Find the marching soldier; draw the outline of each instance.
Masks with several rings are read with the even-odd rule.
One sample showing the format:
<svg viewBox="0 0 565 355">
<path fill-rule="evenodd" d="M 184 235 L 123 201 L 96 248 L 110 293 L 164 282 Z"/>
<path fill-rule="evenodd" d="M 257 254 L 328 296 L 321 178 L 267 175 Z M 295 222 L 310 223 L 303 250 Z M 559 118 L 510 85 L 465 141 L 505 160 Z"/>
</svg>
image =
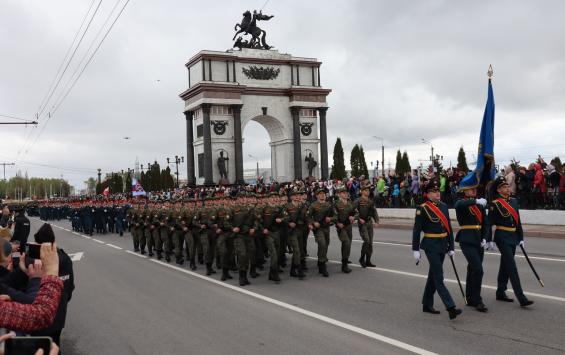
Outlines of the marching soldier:
<svg viewBox="0 0 565 355">
<path fill-rule="evenodd" d="M 429 264 L 429 272 L 422 300 L 423 308 L 423 312 L 434 314 L 439 314 L 440 312 L 434 309 L 433 305 L 435 292 L 437 291 L 449 314 L 449 319 L 454 319 L 463 312 L 456 307 L 454 302 L 449 292 L 444 283 L 443 268 L 443 263 L 446 253 L 451 257 L 454 255 L 454 242 L 452 230 L 449 218 L 449 211 L 447 205 L 440 201 L 439 182 L 437 179 L 433 179 L 428 182 L 423 191 L 427 193 L 427 200 L 416 208 L 416 214 L 413 235 L 412 248 L 415 259 L 419 262 L 421 257 L 420 252 L 420 247 L 425 251 Z M 420 243 L 420 233 L 423 232 L 424 236 Z"/>
<path fill-rule="evenodd" d="M 467 305 L 474 307 L 478 312 L 487 312 L 487 308 L 484 304 L 480 294 L 482 285 L 483 274 L 484 274 L 482 265 L 484 256 L 484 249 L 489 241 L 487 217 L 485 208 L 487 203 L 486 199 L 480 198 L 477 199 L 477 192 L 476 185 L 467 186 L 467 181 L 463 180 L 460 185 L 459 192 L 463 194 L 463 198 L 456 201 L 455 206 L 456 214 L 460 227 L 455 239 L 460 245 L 462 251 L 468 263 L 467 269 L 466 288 Z"/>
<path fill-rule="evenodd" d="M 217 226 L 215 230 L 217 241 L 218 252 L 217 259 L 222 269 L 221 281 L 225 281 L 234 278 L 230 275 L 229 270 L 231 255 L 233 250 L 229 244 L 232 244 L 232 234 L 231 213 L 230 208 L 231 203 L 227 199 L 223 198 L 219 200 L 220 205 L 216 210 L 216 220 Z"/>
<path fill-rule="evenodd" d="M 514 258 L 516 247 L 524 244 L 523 230 L 521 224 L 517 200 L 510 198 L 509 186 L 504 177 L 499 177 L 491 184 L 490 195 L 493 199 L 489 206 L 489 233 L 492 234 L 492 225 L 496 228 L 494 236 L 494 241 L 501 254 L 500 264 L 497 283 L 496 300 L 507 302 L 512 302 L 514 301 L 505 294 L 509 278 L 512 285 L 514 292 L 521 306 L 525 307 L 533 304 L 533 301 L 527 299 L 523 292 Z"/>
<path fill-rule="evenodd" d="M 330 241 L 330 227 L 333 221 L 333 208 L 326 200 L 326 194 L 324 190 L 320 189 L 316 193 L 317 200 L 311 204 L 308 210 L 308 220 L 309 228 L 313 231 L 318 248 L 318 265 L 319 273 L 325 277 L 329 276 L 326 265 L 328 260 L 327 253 Z"/>
<path fill-rule="evenodd" d="M 179 201 L 174 204 L 174 209 L 170 215 L 169 225 L 172 226 L 172 238 L 174 246 L 175 261 L 179 265 L 184 265 L 184 255 L 183 255 L 185 239 L 185 235 L 186 231 L 183 229 L 182 220 L 182 210 L 184 209 Z"/>
<path fill-rule="evenodd" d="M 371 258 L 373 251 L 373 220 L 378 227 L 379 222 L 379 218 L 373 201 L 369 198 L 370 188 L 370 184 L 364 184 L 361 188 L 361 195 L 355 203 L 355 208 L 357 212 L 358 227 L 360 235 L 363 240 L 361 251 L 361 256 L 359 260 L 361 267 L 375 267 L 375 265 L 371 263 Z"/>
<path fill-rule="evenodd" d="M 133 225 L 132 232 L 131 230 L 133 244 L 134 246 L 134 250 L 135 252 L 139 252 L 140 250 L 139 246 L 140 242 L 140 226 L 138 222 L 139 212 L 140 211 L 136 208 L 130 208 L 127 213 L 127 217 L 129 220 Z"/>
<path fill-rule="evenodd" d="M 285 206 L 285 212 L 287 216 L 288 234 L 287 240 L 292 249 L 292 258 L 290 274 L 291 277 L 297 277 L 302 280 L 305 276 L 301 266 L 301 248 L 299 242 L 302 240 L 300 235 L 302 232 L 299 224 L 300 216 L 302 210 L 300 200 L 300 191 L 295 191 L 291 193 L 291 202 Z"/>
<path fill-rule="evenodd" d="M 212 198 L 206 198 L 204 201 L 204 206 L 198 210 L 193 219 L 193 226 L 198 227 L 198 231 L 205 261 L 206 267 L 206 275 L 209 276 L 216 273 L 212 266 L 215 250 L 216 243 L 215 232 L 215 212 L 212 207 L 213 203 Z"/>
<path fill-rule="evenodd" d="M 265 198 L 267 203 L 259 212 L 259 218 L 258 222 L 259 228 L 262 234 L 270 256 L 270 265 L 269 280 L 280 283 L 279 273 L 283 270 L 279 270 L 279 259 L 278 261 L 280 246 L 280 229 L 285 218 L 282 209 L 277 204 L 278 197 L 275 193 L 271 193 L 268 197 Z"/>
<path fill-rule="evenodd" d="M 253 216 L 250 216 L 250 209 L 245 204 L 245 197 L 240 195 L 236 204 L 232 208 L 232 222 L 231 220 L 235 252 L 238 258 L 239 278 L 239 285 L 244 286 L 250 284 L 247 275 L 248 267 L 251 266 L 250 276 L 254 278 L 258 276 L 255 269 L 255 244 L 253 238 L 249 233 L 254 224 L 254 220 Z"/>
<path fill-rule="evenodd" d="M 339 198 L 334 205 L 334 212 L 336 219 L 336 229 L 338 237 L 341 242 L 341 250 L 342 272 L 350 274 L 351 270 L 348 266 L 348 262 L 350 254 L 352 239 L 352 225 L 355 219 L 355 205 L 348 200 L 349 194 L 347 190 L 344 186 L 338 186 L 336 190 Z"/>
</svg>

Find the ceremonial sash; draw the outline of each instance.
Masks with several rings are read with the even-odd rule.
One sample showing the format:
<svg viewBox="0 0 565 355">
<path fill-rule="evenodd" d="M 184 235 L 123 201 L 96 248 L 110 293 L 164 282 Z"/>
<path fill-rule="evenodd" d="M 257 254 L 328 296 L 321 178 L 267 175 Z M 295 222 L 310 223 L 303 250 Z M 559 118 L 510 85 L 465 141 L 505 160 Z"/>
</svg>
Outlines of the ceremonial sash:
<svg viewBox="0 0 565 355">
<path fill-rule="evenodd" d="M 451 233 L 451 229 L 450 229 L 447 217 L 442 213 L 440 209 L 431 202 L 427 201 L 423 204 L 425 205 L 436 214 L 439 219 L 440 219 L 441 223 L 448 233 Z"/>
<path fill-rule="evenodd" d="M 475 216 L 476 216 L 480 224 L 482 225 L 483 221 L 483 218 L 481 210 L 475 205 L 471 205 L 470 208 Z"/>
<path fill-rule="evenodd" d="M 501 198 L 494 200 L 498 202 L 512 215 L 517 225 L 518 224 L 520 223 L 519 218 L 518 212 L 511 206 L 508 202 Z"/>
</svg>

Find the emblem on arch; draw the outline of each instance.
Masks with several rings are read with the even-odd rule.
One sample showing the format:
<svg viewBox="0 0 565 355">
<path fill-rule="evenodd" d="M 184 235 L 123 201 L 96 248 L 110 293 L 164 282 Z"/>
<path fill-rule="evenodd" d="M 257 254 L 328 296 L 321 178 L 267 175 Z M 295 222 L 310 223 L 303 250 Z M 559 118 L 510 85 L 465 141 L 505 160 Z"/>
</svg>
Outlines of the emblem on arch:
<svg viewBox="0 0 565 355">
<path fill-rule="evenodd" d="M 221 135 L 225 134 L 226 130 L 226 126 L 228 125 L 228 121 L 222 120 L 212 120 L 211 123 L 212 127 L 213 125 L 213 130 L 216 135 Z"/>
<path fill-rule="evenodd" d="M 314 123 L 299 123 L 301 130 L 302 135 L 307 136 L 309 136 L 312 132 L 312 127 Z"/>
</svg>

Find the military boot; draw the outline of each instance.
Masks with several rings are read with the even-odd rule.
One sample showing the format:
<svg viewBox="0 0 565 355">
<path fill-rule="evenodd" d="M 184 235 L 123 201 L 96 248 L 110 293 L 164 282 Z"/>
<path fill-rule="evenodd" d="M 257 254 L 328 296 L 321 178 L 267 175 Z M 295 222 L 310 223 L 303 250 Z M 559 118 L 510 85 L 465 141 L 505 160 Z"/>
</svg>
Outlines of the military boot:
<svg viewBox="0 0 565 355">
<path fill-rule="evenodd" d="M 171 258 L 169 253 L 165 253 L 165 259 L 167 263 L 170 263 L 171 259 Z"/>
<path fill-rule="evenodd" d="M 367 264 L 366 266 L 365 259 L 366 255 L 365 253 L 361 253 L 361 256 L 359 260 L 360 265 L 364 268 L 366 268 Z"/>
<path fill-rule="evenodd" d="M 297 266 L 298 277 L 300 280 L 304 279 L 305 275 L 306 276 L 301 266 Z"/>
<path fill-rule="evenodd" d="M 224 281 L 228 280 L 229 279 L 233 279 L 229 272 L 229 268 L 222 268 L 222 275 L 221 280 Z"/>
<path fill-rule="evenodd" d="M 365 263 L 366 267 L 376 267 L 376 265 L 371 263 L 371 256 L 368 254 L 366 254 Z"/>
<path fill-rule="evenodd" d="M 196 264 L 194 259 L 191 259 L 190 262 L 190 267 L 192 271 L 193 269 L 193 271 L 197 269 Z"/>
<path fill-rule="evenodd" d="M 321 263 L 321 271 L 320 273 L 325 277 L 329 277 L 329 274 L 327 270 L 326 263 Z"/>
<path fill-rule="evenodd" d="M 253 278 L 258 278 L 256 277 L 260 276 L 260 274 L 256 272 L 256 267 L 255 265 L 251 265 L 250 270 L 250 276 Z"/>
<path fill-rule="evenodd" d="M 157 251 L 157 259 L 160 260 L 163 258 L 162 253 L 159 251 Z"/>
<path fill-rule="evenodd" d="M 242 273 L 245 284 L 245 285 L 249 285 L 251 284 L 248 279 L 247 276 L 247 270 L 242 271 L 240 272 Z"/>
<path fill-rule="evenodd" d="M 348 266 L 348 264 L 347 259 L 343 259 L 342 262 L 342 267 L 341 269 L 343 273 L 350 273 L 352 271 Z"/>
<path fill-rule="evenodd" d="M 145 255 L 146 251 L 145 253 L 145 249 L 141 249 L 140 251 L 141 255 Z"/>
<path fill-rule="evenodd" d="M 240 286 L 244 286 L 246 285 L 245 278 L 245 273 L 247 272 L 239 270 L 239 284 Z"/>
<path fill-rule="evenodd" d="M 176 263 L 179 265 L 183 265 L 184 263 L 184 259 L 181 257 L 176 259 Z"/>
<path fill-rule="evenodd" d="M 206 266 L 206 275 L 209 276 L 216 273 L 216 272 L 212 267 L 212 263 L 207 263 Z"/>
<path fill-rule="evenodd" d="M 198 263 L 200 264 L 204 264 L 204 258 L 203 254 L 198 254 Z"/>
<path fill-rule="evenodd" d="M 297 270 L 296 272 L 296 267 L 295 265 L 291 265 L 290 274 L 291 277 L 298 277 Z"/>
<path fill-rule="evenodd" d="M 322 268 L 323 263 L 319 262 L 317 264 L 318 266 L 319 274 L 322 274 L 323 272 L 323 266 Z"/>
<path fill-rule="evenodd" d="M 305 272 L 309 270 L 308 269 L 307 265 L 306 260 L 301 260 L 301 270 Z"/>
<path fill-rule="evenodd" d="M 272 268 L 270 269 L 269 280 L 273 281 L 278 284 L 281 281 L 279 277 L 277 268 Z"/>
</svg>

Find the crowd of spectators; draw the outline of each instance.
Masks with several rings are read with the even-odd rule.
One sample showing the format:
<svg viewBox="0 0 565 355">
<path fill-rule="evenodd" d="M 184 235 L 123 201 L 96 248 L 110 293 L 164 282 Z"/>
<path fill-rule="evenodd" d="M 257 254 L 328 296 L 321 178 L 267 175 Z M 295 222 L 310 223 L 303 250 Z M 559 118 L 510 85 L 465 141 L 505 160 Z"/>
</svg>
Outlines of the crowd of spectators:
<svg viewBox="0 0 565 355">
<path fill-rule="evenodd" d="M 27 241 L 30 229 L 29 221 L 23 213 L 23 209 L 17 209 L 15 213 L 3 205 L 0 221 L 0 354 L 2 354 L 4 342 L 8 339 L 15 336 L 46 336 L 52 338 L 52 344 L 49 355 L 59 354 L 60 336 L 65 324 L 67 305 L 71 298 L 74 287 L 74 278 L 71 259 L 64 251 L 56 246 L 54 232 L 49 224 L 45 224 L 34 234 L 35 244 L 39 245 L 39 255 L 32 258 Z M 42 350 L 38 350 L 35 354 L 44 354 Z"/>
</svg>

